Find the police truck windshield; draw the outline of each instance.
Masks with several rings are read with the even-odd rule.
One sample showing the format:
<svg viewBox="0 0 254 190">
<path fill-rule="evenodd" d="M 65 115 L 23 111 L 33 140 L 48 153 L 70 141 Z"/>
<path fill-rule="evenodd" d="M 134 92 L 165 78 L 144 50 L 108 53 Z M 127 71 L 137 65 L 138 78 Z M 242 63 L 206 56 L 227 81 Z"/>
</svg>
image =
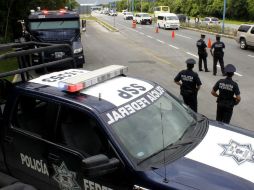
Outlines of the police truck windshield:
<svg viewBox="0 0 254 190">
<path fill-rule="evenodd" d="M 34 36 L 41 40 L 41 41 L 50 42 L 64 41 L 68 42 L 73 40 L 78 34 L 79 36 L 79 20 L 67 21 L 60 20 L 62 21 L 36 21 L 30 22 L 30 30 Z"/>
<path fill-rule="evenodd" d="M 164 93 L 159 99 L 149 106 L 124 119 L 119 121 L 112 125 L 114 131 L 118 137 L 121 143 L 131 156 L 132 157 L 137 160 L 141 160 L 145 159 L 168 146 L 174 143 L 180 139 L 183 135 L 187 128 L 191 126 L 196 123 L 196 117 L 189 113 L 187 109 L 174 99 L 168 94 Z M 164 148 L 163 146 L 162 129 L 164 134 Z"/>
<path fill-rule="evenodd" d="M 42 21 L 34 22 L 30 22 L 30 29 L 33 30 L 42 30 L 59 29 L 79 29 L 79 21 L 77 20 L 73 21 Z"/>
</svg>

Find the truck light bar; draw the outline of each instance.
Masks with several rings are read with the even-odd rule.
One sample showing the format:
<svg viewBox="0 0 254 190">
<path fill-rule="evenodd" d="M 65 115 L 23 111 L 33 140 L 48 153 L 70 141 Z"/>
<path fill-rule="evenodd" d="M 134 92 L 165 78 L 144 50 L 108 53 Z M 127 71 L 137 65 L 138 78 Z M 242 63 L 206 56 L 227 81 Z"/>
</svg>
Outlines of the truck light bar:
<svg viewBox="0 0 254 190">
<path fill-rule="evenodd" d="M 112 65 L 106 67 L 89 72 L 82 75 L 77 76 L 61 81 L 58 83 L 58 87 L 64 91 L 71 92 L 75 92 L 79 91 L 88 87 L 105 81 L 115 77 L 123 74 L 127 72 L 128 68 L 129 67 L 118 65 Z"/>
</svg>

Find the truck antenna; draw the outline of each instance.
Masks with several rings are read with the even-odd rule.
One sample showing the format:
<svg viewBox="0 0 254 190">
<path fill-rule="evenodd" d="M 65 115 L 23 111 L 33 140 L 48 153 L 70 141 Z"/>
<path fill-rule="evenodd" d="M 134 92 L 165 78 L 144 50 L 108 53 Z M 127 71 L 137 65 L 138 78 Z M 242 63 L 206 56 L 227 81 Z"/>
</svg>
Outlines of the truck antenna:
<svg viewBox="0 0 254 190">
<path fill-rule="evenodd" d="M 160 104 L 160 108 L 161 122 L 162 136 L 163 150 L 163 158 L 164 172 L 164 177 L 163 181 L 164 183 L 168 183 L 169 182 L 167 178 L 166 165 L 166 160 L 165 162 L 166 156 L 165 157 L 165 152 L 164 148 L 165 149 L 164 134 L 163 118 L 162 108 L 161 107 L 161 102 Z"/>
</svg>

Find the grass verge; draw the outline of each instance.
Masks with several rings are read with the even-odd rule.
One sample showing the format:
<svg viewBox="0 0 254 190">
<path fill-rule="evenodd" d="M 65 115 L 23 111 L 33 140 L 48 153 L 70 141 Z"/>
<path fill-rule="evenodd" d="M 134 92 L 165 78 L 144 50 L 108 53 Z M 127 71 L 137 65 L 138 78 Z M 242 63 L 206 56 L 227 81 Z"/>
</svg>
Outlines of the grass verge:
<svg viewBox="0 0 254 190">
<path fill-rule="evenodd" d="M 18 69 L 18 65 L 17 60 L 16 58 L 12 58 L 8 59 L 0 61 L 0 73 L 1 73 L 14 70 Z M 14 76 L 10 76 L 5 78 L 8 79 L 6 80 L 12 81 Z M 1 55 L 5 53 L 7 52 L 0 52 L 0 56 Z"/>
</svg>

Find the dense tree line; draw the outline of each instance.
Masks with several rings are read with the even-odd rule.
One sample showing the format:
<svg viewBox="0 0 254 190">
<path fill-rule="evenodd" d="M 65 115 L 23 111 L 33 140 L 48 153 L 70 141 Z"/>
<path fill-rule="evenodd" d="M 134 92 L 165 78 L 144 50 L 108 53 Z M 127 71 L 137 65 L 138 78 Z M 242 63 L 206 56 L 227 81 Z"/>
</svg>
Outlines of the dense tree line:
<svg viewBox="0 0 254 190">
<path fill-rule="evenodd" d="M 224 0 L 134 0 L 134 7 L 135 11 L 141 11 L 141 6 L 143 12 L 153 12 L 153 6 L 159 6 L 164 5 L 170 7 L 171 12 L 178 13 L 183 13 L 190 16 L 198 16 L 202 17 L 209 16 L 214 16 L 222 19 L 223 12 Z M 226 5 L 226 18 L 228 19 L 246 21 L 254 21 L 254 0 L 226 0 L 227 4 Z M 127 9 L 131 10 L 131 4 L 132 0 L 122 0 L 117 3 L 117 9 L 120 10 Z M 142 1 L 142 6 L 140 5 Z"/>
<path fill-rule="evenodd" d="M 3 0 L 1 1 L 0 2 L 0 43 L 2 42 L 11 41 L 16 38 L 20 37 L 21 33 L 21 25 L 16 21 L 21 20 L 26 20 L 26 19 L 30 13 L 31 8 L 36 10 L 37 7 L 41 7 L 41 9 L 56 10 L 62 8 L 66 6 L 72 8 L 77 5 L 75 0 Z"/>
</svg>

